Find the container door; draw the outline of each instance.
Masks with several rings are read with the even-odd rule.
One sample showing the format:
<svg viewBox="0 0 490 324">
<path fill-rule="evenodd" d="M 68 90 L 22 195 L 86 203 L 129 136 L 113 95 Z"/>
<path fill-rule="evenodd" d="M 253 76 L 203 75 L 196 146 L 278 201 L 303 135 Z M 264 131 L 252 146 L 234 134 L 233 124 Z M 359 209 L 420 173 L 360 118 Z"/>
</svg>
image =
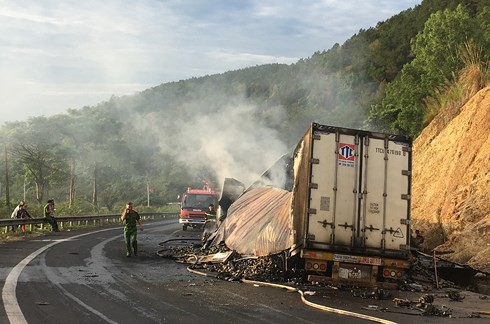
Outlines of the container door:
<svg viewBox="0 0 490 324">
<path fill-rule="evenodd" d="M 361 231 L 366 248 L 394 250 L 400 250 L 407 244 L 408 226 L 408 218 L 410 206 L 410 178 L 407 174 L 411 166 L 411 152 L 407 150 L 408 144 L 399 142 L 395 142 L 385 139 L 365 138 L 362 150 L 362 190 L 363 194 L 361 220 Z"/>
<path fill-rule="evenodd" d="M 335 246 L 349 247 L 353 245 L 358 215 L 358 190 L 359 182 L 357 182 L 359 165 L 357 155 L 356 136 L 331 133 L 315 132 L 313 139 L 311 161 L 310 194 L 308 228 L 308 240 L 311 247 L 324 248 Z"/>
</svg>

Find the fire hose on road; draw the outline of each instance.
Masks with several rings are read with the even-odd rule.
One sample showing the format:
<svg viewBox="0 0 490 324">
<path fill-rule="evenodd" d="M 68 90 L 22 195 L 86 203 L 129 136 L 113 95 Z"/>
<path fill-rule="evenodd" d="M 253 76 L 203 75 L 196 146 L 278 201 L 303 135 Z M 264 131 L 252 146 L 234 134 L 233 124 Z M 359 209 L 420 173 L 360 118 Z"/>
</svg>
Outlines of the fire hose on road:
<svg viewBox="0 0 490 324">
<path fill-rule="evenodd" d="M 254 284 L 258 285 L 284 289 L 291 291 L 297 292 L 300 294 L 302 302 L 306 305 L 323 311 L 340 315 L 348 316 L 356 318 L 363 319 L 379 323 L 388 324 L 396 324 L 394 322 L 380 318 L 370 316 L 362 314 L 334 308 L 314 303 L 307 300 L 303 291 L 296 288 L 285 285 L 271 283 L 251 280 L 244 279 L 240 279 L 241 282 L 249 284 Z M 190 266 L 186 268 L 190 272 L 197 275 L 206 276 L 210 276 L 209 274 L 193 269 Z M 216 276 L 212 276 L 216 278 Z"/>
</svg>

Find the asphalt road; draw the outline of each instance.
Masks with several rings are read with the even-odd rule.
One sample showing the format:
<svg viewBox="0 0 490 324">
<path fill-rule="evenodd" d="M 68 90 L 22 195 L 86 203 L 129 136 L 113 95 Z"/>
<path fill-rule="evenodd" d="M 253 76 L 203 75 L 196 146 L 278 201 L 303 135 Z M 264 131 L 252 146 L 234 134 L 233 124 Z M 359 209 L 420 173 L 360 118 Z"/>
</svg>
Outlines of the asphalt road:
<svg viewBox="0 0 490 324">
<path fill-rule="evenodd" d="M 0 307 L 0 323 L 219 323 L 368 323 L 369 321 L 358 317 L 338 315 L 330 311 L 320 310 L 302 302 L 299 294 L 281 289 L 237 282 L 230 282 L 194 274 L 187 271 L 187 266 L 158 256 L 156 252 L 162 248 L 157 244 L 170 239 L 197 239 L 201 231 L 195 230 L 182 231 L 176 220 L 164 220 L 145 224 L 145 231 L 138 234 L 139 256 L 126 258 L 121 226 L 49 233 L 39 237 L 27 237 L 21 241 L 0 242 L 0 284 L 2 291 Z M 476 294 L 465 293 L 466 298 L 460 303 L 448 303 L 446 299 L 437 297 L 436 305 L 443 303 L 454 309 L 457 318 L 416 316 L 407 314 L 407 310 L 394 308 L 392 300 L 378 301 L 354 297 L 350 291 L 330 290 L 306 298 L 316 305 L 344 310 L 371 317 L 381 323 L 455 323 L 485 323 L 489 318 L 467 318 L 475 310 L 490 310 L 490 302 Z M 423 293 L 395 292 L 395 296 L 415 300 Z M 372 306 L 388 311 L 373 311 Z"/>
<path fill-rule="evenodd" d="M 69 232 L 64 231 L 18 241 L 0 243 L 0 284 L 2 288 L 2 306 L 0 310 L 0 323 L 200 323 L 367 323 L 368 321 L 329 313 L 306 306 L 296 293 L 289 293 L 281 289 L 224 281 L 196 275 L 187 271 L 185 265 L 160 257 L 156 253 L 159 249 L 158 243 L 171 238 L 186 237 L 198 237 L 200 231 L 194 230 L 183 231 L 174 219 L 145 224 L 145 231 L 138 234 L 139 256 L 129 258 L 125 256 L 122 227 L 98 228 Z"/>
</svg>

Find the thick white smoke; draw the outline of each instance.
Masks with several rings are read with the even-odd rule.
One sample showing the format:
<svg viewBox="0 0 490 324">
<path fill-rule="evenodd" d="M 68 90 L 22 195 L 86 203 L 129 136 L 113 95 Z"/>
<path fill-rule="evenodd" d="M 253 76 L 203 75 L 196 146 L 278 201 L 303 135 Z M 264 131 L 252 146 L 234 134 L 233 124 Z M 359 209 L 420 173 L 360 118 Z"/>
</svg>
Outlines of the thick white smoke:
<svg viewBox="0 0 490 324">
<path fill-rule="evenodd" d="M 235 178 L 248 185 L 254 181 L 280 157 L 287 151 L 286 145 L 279 137 L 273 126 L 284 121 L 285 116 L 282 107 L 267 107 L 267 121 L 263 118 L 264 114 L 258 107 L 243 100 L 230 99 L 228 105 L 213 108 L 205 107 L 199 107 L 199 102 L 192 101 L 181 107 L 176 107 L 179 111 L 172 111 L 171 120 L 165 118 L 166 114 L 160 112 L 145 116 L 138 120 L 136 124 L 152 133 L 152 137 L 158 138 L 157 146 L 165 153 L 169 153 L 179 161 L 192 169 L 197 170 L 204 166 L 215 172 L 221 185 L 225 177 Z M 196 174 L 197 179 L 201 176 Z"/>
</svg>

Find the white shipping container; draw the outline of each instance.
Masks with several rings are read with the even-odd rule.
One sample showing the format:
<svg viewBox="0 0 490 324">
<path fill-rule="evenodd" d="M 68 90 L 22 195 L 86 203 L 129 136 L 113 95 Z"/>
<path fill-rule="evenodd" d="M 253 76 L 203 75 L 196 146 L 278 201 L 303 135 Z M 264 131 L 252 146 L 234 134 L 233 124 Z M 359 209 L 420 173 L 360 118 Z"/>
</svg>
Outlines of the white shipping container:
<svg viewBox="0 0 490 324">
<path fill-rule="evenodd" d="M 410 216 L 411 170 L 411 139 L 407 137 L 313 124 L 303 141 L 305 147 L 301 147 L 302 153 L 296 153 L 296 157 L 304 160 L 296 163 L 300 167 L 309 169 L 298 172 L 298 178 L 306 177 L 308 181 L 306 197 L 296 197 L 297 202 L 304 200 L 304 204 L 297 203 L 294 213 L 306 213 L 302 217 L 305 221 L 304 248 L 353 253 L 362 255 L 403 256 L 407 254 L 410 241 L 410 231 L 409 224 Z M 299 189 L 295 194 L 302 195 Z"/>
</svg>

